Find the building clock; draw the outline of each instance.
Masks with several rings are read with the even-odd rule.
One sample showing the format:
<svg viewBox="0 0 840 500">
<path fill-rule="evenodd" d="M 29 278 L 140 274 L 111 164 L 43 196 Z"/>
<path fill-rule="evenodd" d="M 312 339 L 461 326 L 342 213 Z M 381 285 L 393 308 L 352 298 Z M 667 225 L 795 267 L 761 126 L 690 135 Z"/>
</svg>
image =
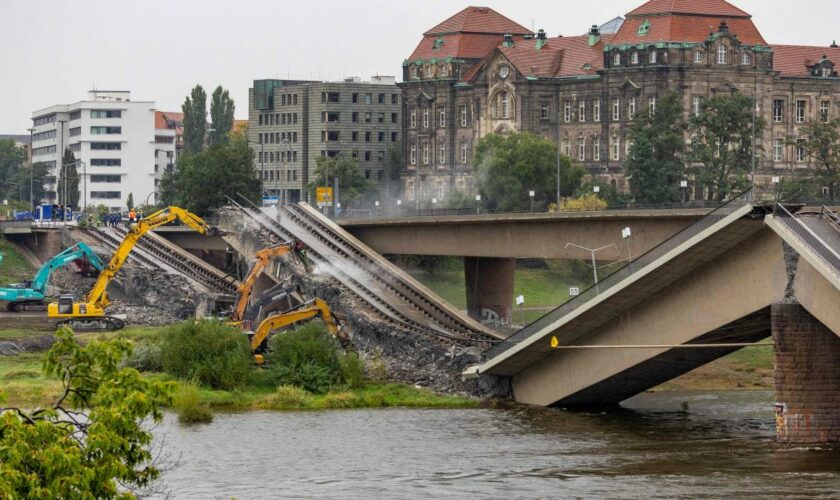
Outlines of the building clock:
<svg viewBox="0 0 840 500">
<path fill-rule="evenodd" d="M 499 68 L 499 72 L 498 74 L 501 79 L 505 79 L 509 76 L 510 72 L 510 69 L 508 65 L 503 65 Z"/>
</svg>

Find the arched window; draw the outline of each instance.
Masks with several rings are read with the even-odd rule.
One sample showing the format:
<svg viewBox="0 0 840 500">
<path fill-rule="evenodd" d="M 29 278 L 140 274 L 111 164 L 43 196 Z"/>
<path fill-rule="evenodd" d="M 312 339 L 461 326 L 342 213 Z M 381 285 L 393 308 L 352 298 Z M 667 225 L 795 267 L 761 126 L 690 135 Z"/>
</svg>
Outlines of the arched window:
<svg viewBox="0 0 840 500">
<path fill-rule="evenodd" d="M 621 57 L 619 52 L 617 52 L 614 54 L 613 65 L 615 66 L 619 66 L 621 63 Z"/>
<path fill-rule="evenodd" d="M 728 54 L 728 49 L 726 45 L 725 44 L 721 44 L 718 48 L 718 64 L 727 64 Z"/>
<path fill-rule="evenodd" d="M 639 62 L 638 52 L 634 51 L 631 55 L 631 64 L 638 64 Z"/>
<path fill-rule="evenodd" d="M 750 65 L 752 61 L 751 60 L 751 56 L 749 52 L 744 52 L 742 53 L 741 64 L 744 65 Z"/>
<path fill-rule="evenodd" d="M 499 93 L 497 100 L 497 117 L 501 119 L 510 119 L 510 96 L 508 92 L 504 91 Z"/>
<path fill-rule="evenodd" d="M 657 53 L 655 49 L 652 49 L 649 55 L 649 62 L 652 64 L 656 64 L 657 62 Z"/>
</svg>

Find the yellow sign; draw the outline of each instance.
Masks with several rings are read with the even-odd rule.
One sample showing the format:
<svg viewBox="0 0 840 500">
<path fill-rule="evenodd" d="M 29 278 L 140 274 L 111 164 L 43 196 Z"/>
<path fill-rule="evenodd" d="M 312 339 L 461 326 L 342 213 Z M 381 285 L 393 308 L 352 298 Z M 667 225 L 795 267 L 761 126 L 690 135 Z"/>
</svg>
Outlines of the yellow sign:
<svg viewBox="0 0 840 500">
<path fill-rule="evenodd" d="M 556 336 L 552 336 L 551 341 L 550 339 L 550 344 L 552 348 L 557 348 L 559 345 L 559 341 Z"/>
<path fill-rule="evenodd" d="M 316 187 L 316 203 L 324 203 L 331 204 L 333 200 L 333 191 L 331 187 Z"/>
</svg>

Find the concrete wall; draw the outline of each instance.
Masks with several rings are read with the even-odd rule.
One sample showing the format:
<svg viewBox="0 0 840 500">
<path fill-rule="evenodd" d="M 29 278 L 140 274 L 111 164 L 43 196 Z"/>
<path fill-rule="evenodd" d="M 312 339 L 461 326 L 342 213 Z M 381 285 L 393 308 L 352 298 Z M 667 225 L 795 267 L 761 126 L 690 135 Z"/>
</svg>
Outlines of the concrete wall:
<svg viewBox="0 0 840 500">
<path fill-rule="evenodd" d="M 840 336 L 840 291 L 827 280 L 812 266 L 804 259 L 800 258 L 798 264 L 794 290 L 795 297 L 804 308 L 837 335 Z"/>
<path fill-rule="evenodd" d="M 652 300 L 620 316 L 603 327 L 574 343 L 580 345 L 684 344 L 759 311 L 783 297 L 787 281 L 782 244 L 771 230 L 765 229 L 714 261 L 697 269 L 690 277 L 663 290 Z M 669 349 L 584 349 L 580 350 L 556 350 L 539 362 L 513 376 L 514 398 L 519 402 L 545 406 L 554 405 L 611 377 L 665 353 Z M 615 403 L 629 396 L 621 394 Z M 660 382 L 651 378 L 651 386 Z"/>
</svg>

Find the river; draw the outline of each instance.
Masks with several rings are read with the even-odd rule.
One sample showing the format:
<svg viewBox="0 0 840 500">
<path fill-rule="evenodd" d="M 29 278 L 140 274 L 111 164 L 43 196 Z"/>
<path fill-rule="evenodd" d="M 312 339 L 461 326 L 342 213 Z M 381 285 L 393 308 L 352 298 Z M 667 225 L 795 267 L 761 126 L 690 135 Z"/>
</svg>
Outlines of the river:
<svg viewBox="0 0 840 500">
<path fill-rule="evenodd" d="M 183 426 L 171 415 L 154 431 L 171 459 L 178 458 L 178 465 L 166 472 L 160 484 L 173 498 L 432 498 L 443 497 L 474 498 L 619 497 L 642 498 L 766 496 L 840 497 L 840 449 L 778 445 L 774 439 L 773 392 L 739 392 L 646 393 L 625 402 L 623 410 L 606 413 L 576 413 L 545 409 L 486 409 L 460 410 L 386 409 L 312 412 L 257 412 L 216 415 L 212 424 Z"/>
</svg>

